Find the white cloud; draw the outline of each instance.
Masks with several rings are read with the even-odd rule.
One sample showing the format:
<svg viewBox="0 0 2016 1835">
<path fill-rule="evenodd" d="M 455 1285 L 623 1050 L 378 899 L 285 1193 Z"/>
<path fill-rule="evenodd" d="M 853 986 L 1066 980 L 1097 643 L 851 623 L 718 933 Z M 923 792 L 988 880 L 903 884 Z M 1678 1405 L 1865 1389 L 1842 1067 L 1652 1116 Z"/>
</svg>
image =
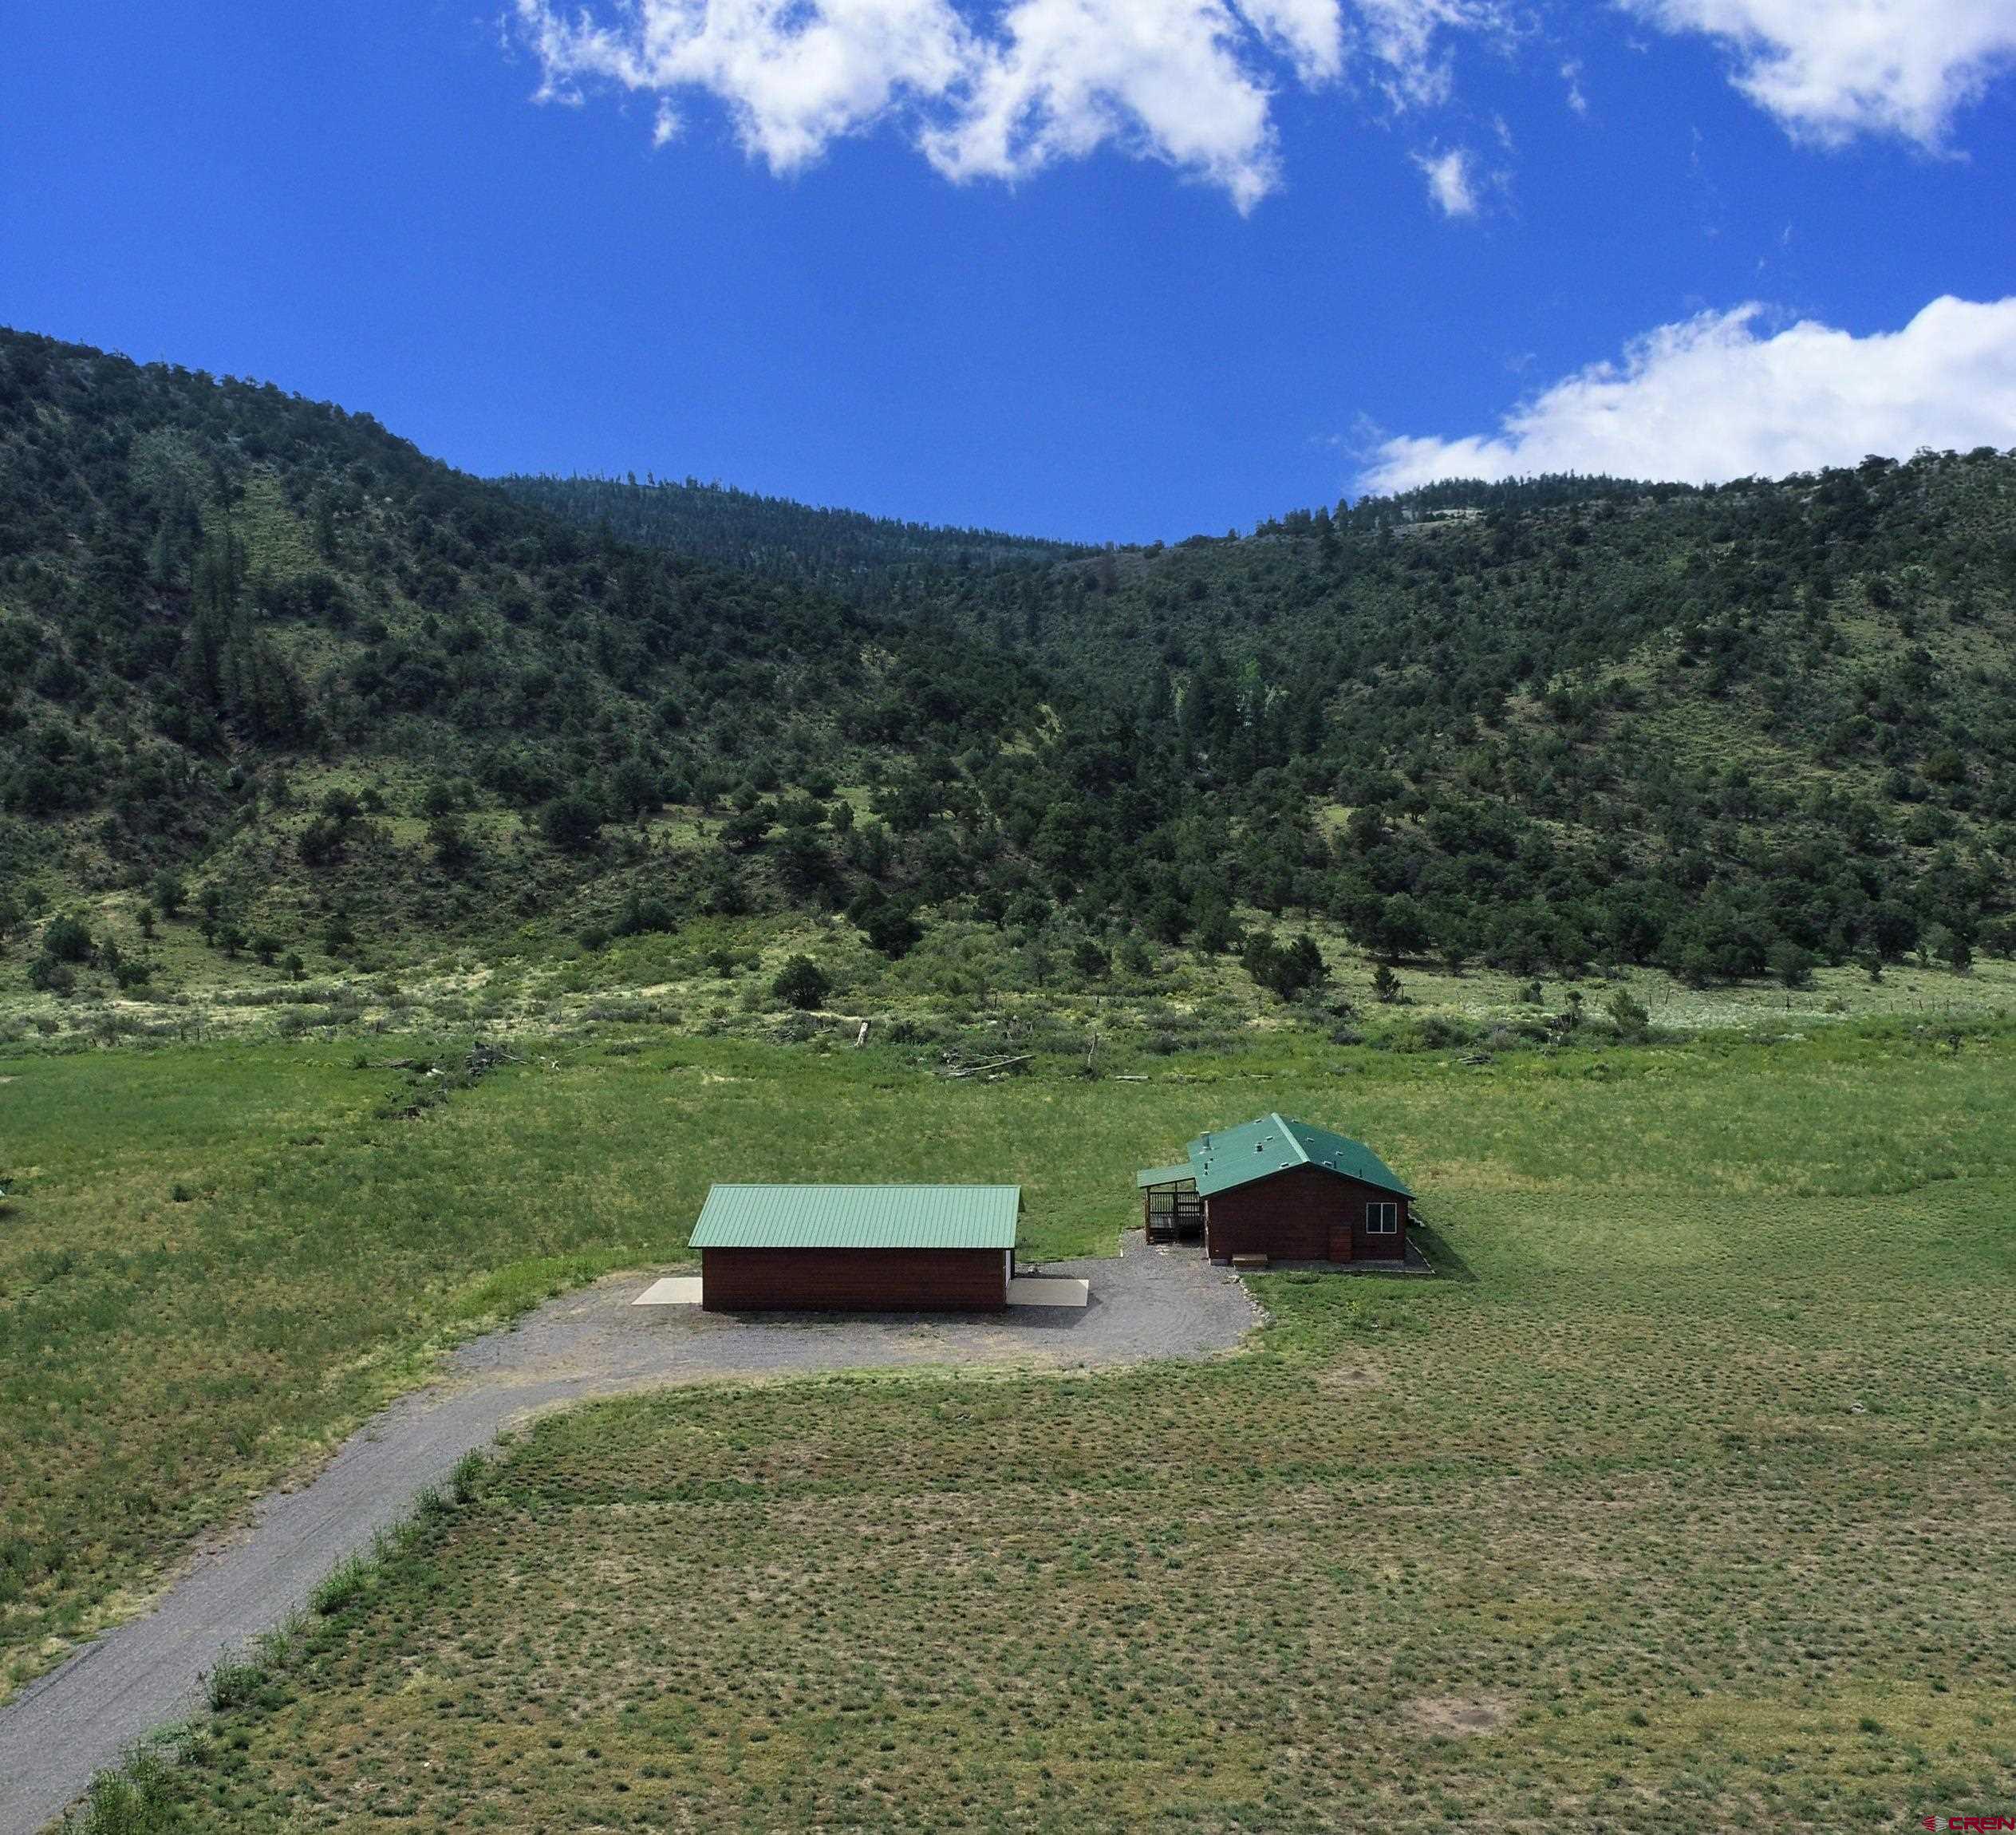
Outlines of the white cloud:
<svg viewBox="0 0 2016 1835">
<path fill-rule="evenodd" d="M 1111 143 L 1217 184 L 1245 210 L 1279 180 L 1272 99 L 1281 80 L 1320 86 L 1361 65 L 1397 106 L 1429 103 L 1447 92 L 1444 43 L 1451 32 L 1491 25 L 1497 0 L 1012 0 L 987 12 L 952 0 L 598 0 L 570 11 L 562 0 L 514 0 L 520 26 L 541 64 L 546 98 L 574 98 L 583 85 L 606 85 L 658 98 L 661 143 L 677 130 L 673 99 L 691 90 L 712 94 L 728 107 L 744 147 L 781 173 L 804 167 L 841 137 L 897 120 L 933 164 L 951 177 L 1015 180 Z"/>
<path fill-rule="evenodd" d="M 1735 54 L 1737 85 L 1797 135 L 1837 144 L 1863 132 L 1889 132 L 1932 148 L 1942 144 L 1952 116 L 2016 56 L 2016 6 L 2009 0 L 1618 0 L 1628 11 L 1671 32 L 1704 34 L 1719 40 Z"/>
<path fill-rule="evenodd" d="M 1446 216 L 1465 219 L 1476 215 L 1479 205 L 1473 176 L 1471 156 L 1463 149 L 1457 148 L 1436 154 L 1415 154 L 1414 161 L 1426 176 L 1431 199 Z"/>
<path fill-rule="evenodd" d="M 1549 11 L 1541 0 L 508 0 L 542 70 L 546 98 L 577 100 L 593 85 L 631 91 L 657 101 L 661 144 L 677 135 L 688 94 L 712 95 L 726 108 L 743 146 L 779 173 L 804 168 L 841 138 L 893 122 L 947 176 L 1015 180 L 1107 145 L 1159 160 L 1221 187 L 1245 210 L 1280 180 L 1273 103 L 1281 86 L 1346 85 L 1395 113 L 1437 108 L 1452 99 L 1454 49 L 1467 39 L 1509 46 L 1528 41 Z M 1738 86 L 1800 136 L 1832 144 L 1873 131 L 1939 146 L 1955 113 L 2016 56 L 2016 0 L 1610 0 L 1610 4 L 1668 34 L 1708 36 L 1726 48 Z M 1587 110 L 1579 60 L 1560 65 L 1571 109 Z"/>
<path fill-rule="evenodd" d="M 547 95 L 566 94 L 582 78 L 665 97 L 692 88 L 711 92 L 728 103 L 744 146 L 781 173 L 802 168 L 836 137 L 858 130 L 885 114 L 901 95 L 941 96 L 961 80 L 971 56 L 970 41 L 959 18 L 942 0 L 823 0 L 809 9 L 784 0 L 641 0 L 607 25 L 587 10 L 565 15 L 545 0 L 517 0 L 518 14 L 545 71 Z"/>
<path fill-rule="evenodd" d="M 1257 30 L 1286 52 L 1294 61 L 1299 75 L 1306 81 L 1320 81 L 1336 77 L 1341 69 L 1343 55 L 1343 21 L 1338 0 L 1241 0 L 1237 9 Z"/>
<path fill-rule="evenodd" d="M 1267 88 L 1240 52 L 1244 33 L 1230 11 L 1215 0 L 1020 0 L 1004 17 L 1002 37 L 980 47 L 969 74 L 966 91 L 950 120 L 927 128 L 921 144 L 933 164 L 952 177 L 1015 179 L 1061 159 L 1082 156 L 1112 140 L 1205 176 L 1222 186 L 1241 209 L 1249 208 L 1276 182 L 1276 162 Z"/>
<path fill-rule="evenodd" d="M 2016 448 L 2016 297 L 1980 304 L 1947 297 L 1932 302 L 1900 331 L 1861 337 L 1809 321 L 1766 336 L 1756 329 L 1765 309 L 1754 304 L 1663 327 L 1632 345 L 1621 364 L 1597 364 L 1559 382 L 1507 416 L 1496 433 L 1454 439 L 1405 436 L 1385 440 L 1361 481 L 1363 489 L 1387 493 L 1450 477 L 1501 478 L 1569 471 L 1695 482 L 1787 473 L 1856 462 L 1872 452 L 1902 458 L 1919 448 Z"/>
<path fill-rule="evenodd" d="M 1510 10 L 1519 0 L 1355 0 L 1356 37 L 1364 57 L 1375 66 L 1375 79 L 1391 104 L 1400 108 L 1427 106 L 1446 101 L 1452 85 L 1446 47 L 1449 36 L 1464 32 L 1499 35 L 1510 30 Z"/>
</svg>

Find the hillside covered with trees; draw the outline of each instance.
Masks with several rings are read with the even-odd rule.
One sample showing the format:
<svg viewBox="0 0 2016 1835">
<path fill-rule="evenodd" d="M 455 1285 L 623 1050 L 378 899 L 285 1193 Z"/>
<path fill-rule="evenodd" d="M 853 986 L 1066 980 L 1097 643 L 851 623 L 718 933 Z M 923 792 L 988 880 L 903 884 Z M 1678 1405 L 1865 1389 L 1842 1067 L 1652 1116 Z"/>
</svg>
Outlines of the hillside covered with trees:
<svg viewBox="0 0 2016 1835">
<path fill-rule="evenodd" d="M 1537 969 L 1655 962 L 1694 981 L 1802 974 L 1813 963 L 2007 948 L 2016 779 L 2016 459 L 1983 451 L 1703 491 L 1573 479 L 1434 491 L 1288 516 L 1245 537 L 1107 550 L 874 521 L 706 487 L 469 478 L 425 457 L 369 418 L 280 392 L 9 333 L 0 350 L 0 939 L 51 980 L 95 946 L 53 928 L 73 900 L 117 887 L 199 908 L 224 945 L 424 951 L 498 941 L 530 921 L 587 933 L 674 927 L 696 913 L 844 910 L 875 947 L 898 955 L 947 914 L 1071 939 L 1083 975 L 1129 946 L 1241 947 L 1242 912 L 1336 919 L 1371 953 Z M 1285 994 L 1320 978 L 1320 963 L 1259 945 L 1254 973 Z"/>
<path fill-rule="evenodd" d="M 1076 697 L 1079 726 L 1125 751 L 1124 782 L 1182 787 L 1185 808 L 1132 850 L 1175 869 L 1145 901 L 1136 879 L 1113 893 L 1169 935 L 1218 890 L 1269 910 L 1330 910 L 1374 953 L 1489 958 L 1521 969 L 1605 959 L 1658 961 L 1699 980 L 1798 971 L 1809 960 L 1891 959 L 1931 937 L 1939 954 L 1998 942 L 2016 823 L 2016 457 L 1983 451 L 1707 489 L 1582 477 L 1459 484 L 1289 515 L 1247 536 L 1063 558 L 1046 566 L 889 570 L 882 602 L 913 626 L 959 632 L 1025 659 Z M 1112 768 L 1081 764 L 1078 785 L 1096 805 Z M 552 507 L 590 521 L 593 502 L 554 495 Z"/>
<path fill-rule="evenodd" d="M 692 479 L 673 481 L 510 476 L 494 480 L 509 495 L 583 526 L 600 528 L 621 540 L 658 547 L 857 602 L 879 602 L 905 582 L 932 582 L 938 577 L 1036 568 L 1091 551 L 1069 544 L 984 530 L 954 528 L 874 517 L 850 510 L 815 507 Z"/>
</svg>

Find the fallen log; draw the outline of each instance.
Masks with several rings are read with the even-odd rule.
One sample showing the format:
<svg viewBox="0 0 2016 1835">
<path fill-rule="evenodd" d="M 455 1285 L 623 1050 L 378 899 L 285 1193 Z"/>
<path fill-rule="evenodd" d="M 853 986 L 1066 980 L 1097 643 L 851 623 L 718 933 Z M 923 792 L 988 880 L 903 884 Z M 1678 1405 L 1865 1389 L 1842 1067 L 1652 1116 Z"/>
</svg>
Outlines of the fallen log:
<svg viewBox="0 0 2016 1835">
<path fill-rule="evenodd" d="M 1028 1063 L 1034 1054 L 1026 1054 L 975 1065 L 942 1069 L 938 1074 L 945 1079 L 958 1079 L 1004 1070 Z"/>
</svg>

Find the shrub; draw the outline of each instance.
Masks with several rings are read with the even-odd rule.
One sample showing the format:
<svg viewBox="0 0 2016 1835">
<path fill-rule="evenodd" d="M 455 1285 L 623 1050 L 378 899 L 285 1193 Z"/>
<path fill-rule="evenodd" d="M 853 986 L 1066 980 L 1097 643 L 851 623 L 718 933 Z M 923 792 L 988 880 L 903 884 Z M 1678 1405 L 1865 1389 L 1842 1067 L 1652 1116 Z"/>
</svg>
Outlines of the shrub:
<svg viewBox="0 0 2016 1835">
<path fill-rule="evenodd" d="M 671 933 L 677 928 L 677 916 L 667 902 L 655 895 L 632 894 L 615 928 L 615 935 L 625 937 Z"/>
<path fill-rule="evenodd" d="M 318 869 L 331 865 L 341 858 L 345 829 L 340 824 L 324 816 L 312 819 L 302 831 L 296 844 L 302 862 L 311 868 Z"/>
<path fill-rule="evenodd" d="M 893 960 L 902 958 L 921 938 L 923 933 L 911 910 L 905 906 L 886 896 L 879 888 L 872 886 L 849 906 L 848 914 L 874 950 Z"/>
<path fill-rule="evenodd" d="M 1073 965 L 1079 977 L 1087 981 L 1103 979 L 1110 973 L 1111 963 L 1107 951 L 1093 938 L 1087 937 L 1079 940 L 1073 950 Z"/>
<path fill-rule="evenodd" d="M 349 1555 L 316 1586 L 310 1596 L 311 1608 L 320 1616 L 332 1616 L 344 1611 L 362 1598 L 367 1590 L 373 1571 L 370 1558 L 360 1553 Z"/>
<path fill-rule="evenodd" d="M 101 1772 L 93 1781 L 85 1803 L 63 1826 L 79 1835 L 161 1835 L 187 1829 L 180 1784 L 168 1758 L 141 1748 L 134 1752 L 119 1770 Z"/>
<path fill-rule="evenodd" d="M 456 1505 L 467 1505 L 474 1500 L 490 1467 L 489 1459 L 483 1450 L 477 1449 L 466 1453 L 453 1469 L 449 1482 L 449 1497 Z"/>
<path fill-rule="evenodd" d="M 772 996 L 801 1011 L 823 1006 L 830 987 L 828 977 L 815 961 L 802 955 L 790 959 L 771 983 Z"/>
<path fill-rule="evenodd" d="M 478 851 L 460 823 L 449 815 L 436 815 L 431 823 L 427 836 L 434 862 L 443 872 L 459 877 L 475 864 Z"/>
<path fill-rule="evenodd" d="M 1129 975 L 1138 977 L 1153 974 L 1156 967 L 1156 957 L 1148 944 L 1138 933 L 1130 932 L 1122 941 L 1115 958 L 1122 969 Z"/>
<path fill-rule="evenodd" d="M 1194 925 L 1193 945 L 1199 953 L 1208 956 L 1226 953 L 1241 947 L 1242 933 L 1229 910 L 1221 905 L 1213 904 L 1200 913 Z"/>
<path fill-rule="evenodd" d="M 94 952 L 94 943 L 89 931 L 80 920 L 69 916 L 61 916 L 50 921 L 43 936 L 43 952 L 49 959 L 57 962 L 77 965 L 89 963 Z"/>
<path fill-rule="evenodd" d="M 1767 966 L 1773 977 L 1789 989 L 1810 987 L 1815 959 L 1811 953 L 1795 943 L 1786 941 L 1774 945 L 1767 954 Z"/>
<path fill-rule="evenodd" d="M 1267 934 L 1257 933 L 1247 940 L 1243 953 L 1245 968 L 1257 985 L 1270 990 L 1285 1000 L 1322 982 L 1328 968 L 1314 940 L 1304 933 L 1285 946 L 1278 946 Z"/>
<path fill-rule="evenodd" d="M 572 794 L 557 797 L 543 806 L 539 817 L 540 833 L 548 845 L 563 853 L 585 854 L 592 851 L 598 844 L 603 814 L 599 807 L 584 795 Z"/>
<path fill-rule="evenodd" d="M 769 804 L 759 803 L 752 807 L 739 812 L 723 823 L 720 834 L 723 845 L 737 852 L 748 852 L 764 840 L 772 823 L 774 812 Z"/>
<path fill-rule="evenodd" d="M 222 1657 L 204 1679 L 206 1697 L 211 1711 L 222 1713 L 252 1704 L 258 1699 L 267 1682 L 263 1671 L 257 1663 Z"/>
<path fill-rule="evenodd" d="M 31 964 L 28 972 L 28 980 L 32 988 L 66 998 L 75 992 L 77 985 L 75 970 L 66 962 L 44 954 Z"/>
<path fill-rule="evenodd" d="M 1650 1011 L 1625 989 L 1618 989 L 1605 1004 L 1605 1009 L 1620 1037 L 1632 1040 L 1643 1039 L 1650 1026 Z"/>
</svg>

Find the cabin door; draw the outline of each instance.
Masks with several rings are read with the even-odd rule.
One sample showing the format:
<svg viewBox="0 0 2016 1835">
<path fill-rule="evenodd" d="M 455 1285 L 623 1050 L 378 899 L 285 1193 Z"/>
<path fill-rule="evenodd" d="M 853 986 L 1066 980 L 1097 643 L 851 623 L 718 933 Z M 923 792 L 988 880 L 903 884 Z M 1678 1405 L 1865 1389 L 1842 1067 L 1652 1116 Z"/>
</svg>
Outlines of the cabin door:
<svg viewBox="0 0 2016 1835">
<path fill-rule="evenodd" d="M 1353 1235 L 1352 1226 L 1348 1217 L 1333 1217 L 1329 1227 L 1329 1260 L 1333 1262 L 1347 1262 L 1353 1260 Z"/>
</svg>

